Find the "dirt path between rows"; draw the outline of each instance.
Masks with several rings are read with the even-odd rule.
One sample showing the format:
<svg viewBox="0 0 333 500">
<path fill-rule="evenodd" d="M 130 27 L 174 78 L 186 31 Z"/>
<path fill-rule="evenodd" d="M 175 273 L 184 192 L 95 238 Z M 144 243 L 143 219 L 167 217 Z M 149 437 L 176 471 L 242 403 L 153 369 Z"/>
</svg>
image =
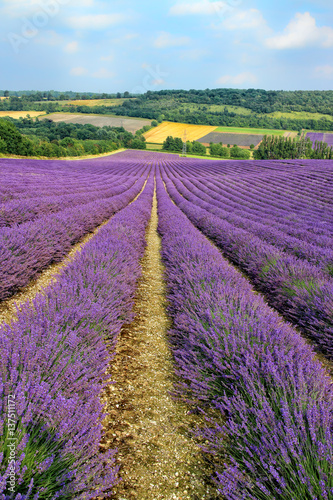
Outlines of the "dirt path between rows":
<svg viewBox="0 0 333 500">
<path fill-rule="evenodd" d="M 212 470 L 188 430 L 200 424 L 200 417 L 189 414 L 187 406 L 173 399 L 169 392 L 173 390 L 174 372 L 172 356 L 167 343 L 167 329 L 171 326 L 166 313 L 165 290 L 160 252 L 161 244 L 157 229 L 157 203 L 154 195 L 152 216 L 147 232 L 147 246 L 142 263 L 142 277 L 139 282 L 135 308 L 136 318 L 132 323 L 123 328 L 116 349 L 116 355 L 110 365 L 110 378 L 115 383 L 108 386 L 103 398 L 108 414 L 105 421 L 105 436 L 101 446 L 103 450 L 118 448 L 117 462 L 120 467 L 120 474 L 123 480 L 115 489 L 115 493 L 109 497 L 115 500 L 185 500 L 190 499 L 205 500 L 217 498 L 214 487 L 209 480 Z"/>
</svg>

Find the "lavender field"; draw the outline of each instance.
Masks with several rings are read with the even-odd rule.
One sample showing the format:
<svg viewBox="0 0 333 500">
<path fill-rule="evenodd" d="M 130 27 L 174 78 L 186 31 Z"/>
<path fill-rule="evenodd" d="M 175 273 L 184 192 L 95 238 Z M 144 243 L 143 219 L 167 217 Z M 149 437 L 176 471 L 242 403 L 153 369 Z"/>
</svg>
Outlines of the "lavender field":
<svg viewBox="0 0 333 500">
<path fill-rule="evenodd" d="M 0 160 L 0 438 L 0 499 L 138 499 L 323 500 L 333 498 L 333 160 L 216 161 L 184 158 L 170 154 L 127 151 L 109 157 L 79 161 Z M 154 366 L 155 347 L 144 346 L 146 360 L 130 371 L 142 348 L 140 338 L 130 353 L 126 345 L 134 331 L 137 317 L 146 313 L 151 335 L 158 331 L 159 310 L 153 301 L 147 313 L 140 309 L 144 292 L 137 284 L 153 282 L 142 259 L 161 260 L 164 272 L 155 268 L 166 288 L 158 291 L 158 303 L 168 317 L 164 335 L 173 373 L 164 375 L 163 355 Z M 166 403 L 158 413 L 150 405 L 145 416 L 142 403 L 158 382 L 171 399 L 165 378 L 173 380 L 172 398 L 184 419 L 179 428 L 173 422 Z M 48 287 L 40 286 L 34 297 L 26 290 L 54 265 L 61 262 L 81 243 L 80 248 Z M 186 434 L 191 456 L 191 472 L 176 447 L 178 433 Z M 158 483 L 156 470 L 180 470 L 167 476 L 165 485 Z M 118 389 L 126 403 L 111 406 Z M 153 429 L 141 440 L 145 420 Z M 135 386 L 140 371 L 148 383 Z M 187 414 L 197 416 L 197 425 L 189 425 Z M 125 454 L 136 456 L 130 468 Z M 155 244 L 146 237 L 156 231 Z M 132 424 L 131 415 L 137 405 L 139 409 Z M 15 300 L 20 295 L 20 305 L 15 311 Z M 157 219 L 157 231 L 150 225 Z"/>
<path fill-rule="evenodd" d="M 321 141 L 326 143 L 329 147 L 333 146 L 333 134 L 331 133 L 307 133 L 306 136 L 308 139 L 309 137 L 312 142 L 313 146 L 314 146 L 316 141 Z"/>
</svg>

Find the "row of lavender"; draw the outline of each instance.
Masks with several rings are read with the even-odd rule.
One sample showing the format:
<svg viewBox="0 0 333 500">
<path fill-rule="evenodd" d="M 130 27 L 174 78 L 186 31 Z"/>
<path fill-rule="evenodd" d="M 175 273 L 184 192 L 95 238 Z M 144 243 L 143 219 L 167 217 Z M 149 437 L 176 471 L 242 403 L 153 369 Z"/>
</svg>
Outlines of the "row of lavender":
<svg viewBox="0 0 333 500">
<path fill-rule="evenodd" d="M 160 179 L 158 185 L 159 230 L 162 236 L 162 250 L 168 288 L 169 311 L 174 322 L 170 337 L 180 380 L 178 394 L 196 408 L 200 408 L 209 418 L 206 428 L 197 432 L 205 438 L 205 450 L 216 455 L 214 462 L 220 464 L 216 476 L 221 494 L 228 500 L 275 500 L 327 500 L 333 496 L 333 390 L 329 379 L 306 342 L 256 295 L 247 280 L 224 260 L 221 254 L 190 222 L 180 209 L 172 204 Z"/>
<path fill-rule="evenodd" d="M 311 226 L 307 225 L 298 237 L 290 237 L 274 228 L 263 224 L 264 215 L 257 223 L 242 214 L 251 212 L 244 209 L 235 215 L 233 203 L 228 209 L 228 204 L 221 192 L 220 202 L 218 197 L 208 197 L 213 191 L 206 190 L 207 196 L 200 194 L 199 189 L 194 190 L 192 185 L 191 191 L 185 187 L 186 181 L 181 182 L 168 173 L 168 165 L 162 172 L 170 194 L 175 202 L 198 228 L 213 240 L 231 260 L 247 273 L 257 287 L 266 294 L 270 304 L 314 338 L 323 351 L 331 358 L 333 357 L 333 305 L 331 299 L 333 295 L 332 264 L 332 233 L 328 222 L 328 229 L 322 229 L 312 242 L 306 239 L 305 234 L 311 235 Z M 204 193 L 206 180 L 198 178 Z M 238 181 L 234 188 L 234 195 L 237 196 Z M 312 185 L 314 199 L 316 185 Z M 283 224 L 280 213 L 280 225 L 280 229 Z M 318 239 L 320 246 L 313 243 Z M 253 185 L 257 181 L 253 176 Z M 328 163 L 327 170 L 332 168 Z M 292 224 L 289 229 L 292 235 Z M 270 215 L 268 210 L 268 220 Z"/>
<path fill-rule="evenodd" d="M 71 194 L 73 192 L 87 192 L 91 189 L 99 188 L 104 182 L 108 183 L 108 179 L 116 177 L 122 178 L 136 174 L 137 168 L 137 160 L 126 151 L 115 156 L 91 160 L 66 162 L 57 160 L 53 161 L 0 159 L 0 204 L 17 199 L 39 198 L 43 196 Z"/>
<path fill-rule="evenodd" d="M 154 183 L 151 175 L 144 189 L 135 202 L 118 213 L 84 248 L 81 253 L 64 271 L 56 284 L 34 300 L 32 309 L 28 303 L 18 315 L 18 322 L 0 328 L 1 372 L 0 393 L 0 498 L 4 500 L 14 499 L 73 498 L 81 499 L 104 498 L 117 482 L 117 469 L 114 463 L 114 451 L 101 456 L 99 451 L 102 429 L 103 409 L 99 400 L 100 393 L 107 380 L 106 371 L 122 323 L 130 321 L 134 291 L 140 271 L 139 262 L 145 247 L 145 230 L 150 217 Z M 12 414 L 15 400 L 15 441 L 11 436 L 7 418 L 9 395 Z M 10 460 L 13 450 L 8 446 L 15 442 L 15 474 L 11 469 Z"/>
<path fill-rule="evenodd" d="M 259 221 L 266 225 L 277 224 L 285 233 L 304 239 L 304 231 L 314 238 L 318 235 L 332 230 L 332 203 L 331 194 L 333 185 L 331 173 L 329 169 L 320 162 L 310 162 L 297 168 L 283 165 L 279 162 L 275 162 L 275 168 L 280 164 L 281 170 L 270 170 L 258 162 L 253 163 L 253 170 L 250 175 L 246 167 L 241 175 L 239 171 L 244 163 L 240 164 L 235 174 L 225 174 L 226 167 L 222 166 L 219 174 L 213 169 L 204 169 L 193 175 L 191 164 L 179 161 L 172 164 L 168 163 L 168 170 L 173 178 L 196 185 L 199 190 L 199 197 L 202 190 L 207 189 L 213 203 L 224 203 L 223 208 L 251 220 Z M 301 227 L 303 234 L 298 233 Z"/>
<path fill-rule="evenodd" d="M 235 210 L 245 209 L 258 214 L 263 214 L 270 217 L 279 216 L 286 216 L 290 222 L 297 224 L 299 217 L 304 225 L 313 211 L 316 215 L 315 223 L 318 223 L 318 214 L 321 218 L 327 216 L 331 221 L 332 211 L 332 202 L 331 198 L 332 182 L 331 170 L 327 165 L 319 167 L 317 163 L 311 161 L 301 167 L 289 169 L 282 165 L 280 171 L 271 171 L 264 168 L 257 161 L 253 165 L 253 170 L 250 174 L 246 169 L 242 174 L 235 174 L 225 175 L 223 166 L 219 175 L 212 169 L 206 169 L 193 175 L 191 163 L 179 162 L 168 163 L 168 169 L 174 177 L 182 181 L 186 179 L 193 183 L 198 181 L 208 183 L 210 190 L 216 191 L 220 198 L 225 198 L 228 203 L 232 204 Z"/>
<path fill-rule="evenodd" d="M 33 220 L 43 215 L 58 212 L 72 206 L 83 204 L 118 194 L 128 189 L 136 181 L 138 177 L 144 175 L 144 169 L 136 164 L 127 163 L 125 169 L 116 161 L 109 160 L 107 169 L 104 162 L 98 161 L 91 163 L 81 162 L 79 169 L 76 164 L 70 166 L 65 162 L 50 162 L 42 161 L 37 165 L 28 165 L 22 160 L 11 160 L 4 164 L 0 160 L 0 227 L 9 226 Z M 118 187 L 118 191 L 114 191 L 114 187 Z"/>
<path fill-rule="evenodd" d="M 0 233 L 0 300 L 10 297 L 20 289 L 26 285 L 44 269 L 53 263 L 61 261 L 75 243 L 117 212 L 126 206 L 141 192 L 146 179 L 147 169 L 138 165 L 134 178 L 119 186 L 115 181 L 108 187 L 107 192 L 101 190 L 101 196 L 94 200 L 87 203 L 76 204 L 76 195 L 72 195 L 72 202 L 69 207 L 64 206 L 62 210 L 55 213 L 48 213 L 33 220 L 9 227 L 1 228 Z M 82 200 L 80 193 L 77 197 Z M 35 203 L 32 199 L 31 206 Z"/>
<path fill-rule="evenodd" d="M 252 194 L 248 188 L 245 199 L 251 199 L 251 205 L 255 205 L 256 196 L 261 198 L 256 207 L 247 205 L 242 207 L 241 186 L 234 186 L 230 194 L 224 188 L 219 192 L 205 179 L 199 179 L 195 181 L 180 180 L 174 179 L 174 183 L 178 190 L 183 196 L 237 227 L 243 228 L 267 242 L 280 248 L 285 252 L 310 262 L 321 267 L 323 271 L 329 274 L 333 269 L 332 233 L 333 225 L 329 220 L 333 220 L 333 216 L 328 213 L 330 209 L 326 209 L 326 216 L 327 220 L 325 225 L 325 217 L 307 207 L 307 224 L 301 225 L 301 219 L 299 225 L 293 223 L 288 215 L 295 217 L 296 208 L 292 205 L 288 208 L 288 203 L 278 199 L 278 195 L 274 196 L 274 202 L 266 198 L 264 204 L 263 200 L 265 193 L 258 188 L 257 193 Z M 279 210 L 279 200 L 285 210 Z M 314 231 L 309 228 L 313 223 Z"/>
<path fill-rule="evenodd" d="M 319 141 L 327 143 L 328 146 L 333 146 L 333 134 L 327 133 L 307 133 L 305 138 L 309 138 L 312 142 L 314 147 L 316 141 Z"/>
</svg>

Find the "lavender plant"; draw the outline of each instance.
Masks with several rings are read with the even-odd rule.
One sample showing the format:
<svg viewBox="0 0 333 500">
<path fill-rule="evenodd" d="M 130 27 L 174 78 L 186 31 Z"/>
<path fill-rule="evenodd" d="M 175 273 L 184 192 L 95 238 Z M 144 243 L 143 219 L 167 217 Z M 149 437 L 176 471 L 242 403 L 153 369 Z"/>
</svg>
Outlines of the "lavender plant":
<svg viewBox="0 0 333 500">
<path fill-rule="evenodd" d="M 330 380 L 304 340 L 254 293 L 248 281 L 226 262 L 217 249 L 209 243 L 169 199 L 160 181 L 158 187 L 159 215 L 159 230 L 162 236 L 162 251 L 168 287 L 169 310 L 174 323 L 170 338 L 179 377 L 178 394 L 192 405 L 206 413 L 208 420 L 206 429 L 198 431 L 206 440 L 205 450 L 217 455 L 221 466 L 216 475 L 221 495 L 230 500 L 253 499 L 319 500 L 333 497 L 333 448 L 332 444 L 333 418 L 333 394 Z"/>
<path fill-rule="evenodd" d="M 117 482 L 117 468 L 114 463 L 114 450 L 101 455 L 99 448 L 102 430 L 103 408 L 98 397 L 107 380 L 105 374 L 121 326 L 132 319 L 132 306 L 136 283 L 140 273 L 139 260 L 145 248 L 145 229 L 150 216 L 154 180 L 150 178 L 143 192 L 136 202 L 122 210 L 86 245 L 79 256 L 65 269 L 57 282 L 42 295 L 37 296 L 32 307 L 28 304 L 19 312 L 17 321 L 0 329 L 1 368 L 0 415 L 0 439 L 2 452 L 0 458 L 0 496 L 3 500 L 26 498 L 68 498 L 91 499 L 97 497 L 104 498 Z M 15 395 L 17 418 L 15 433 L 17 438 L 15 471 L 16 481 L 15 493 L 9 491 L 8 436 L 8 425 L 6 420 L 8 395 Z"/>
</svg>

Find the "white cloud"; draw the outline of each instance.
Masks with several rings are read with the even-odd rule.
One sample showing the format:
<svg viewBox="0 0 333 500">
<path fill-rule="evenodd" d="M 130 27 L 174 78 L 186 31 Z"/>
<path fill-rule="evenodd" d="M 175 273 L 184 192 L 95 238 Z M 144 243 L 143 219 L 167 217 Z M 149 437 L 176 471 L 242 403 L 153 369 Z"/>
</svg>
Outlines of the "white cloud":
<svg viewBox="0 0 333 500">
<path fill-rule="evenodd" d="M 122 44 L 136 39 L 140 36 L 139 35 L 138 33 L 128 33 L 128 34 L 115 38 L 110 41 L 110 44 Z"/>
<path fill-rule="evenodd" d="M 103 14 L 91 15 L 77 16 L 68 18 L 67 22 L 72 28 L 81 30 L 95 30 L 104 29 L 114 25 L 122 22 L 126 19 L 125 15 L 116 13 L 107 15 Z"/>
<path fill-rule="evenodd" d="M 60 13 L 67 5 L 71 7 L 90 7 L 94 5 L 94 0 L 56 0 L 52 1 L 42 0 L 1 0 L 2 7 L 1 10 L 2 14 L 14 18 L 19 18 L 25 15 L 33 15 L 39 13 L 43 13 L 52 18 Z"/>
<path fill-rule="evenodd" d="M 192 15 L 222 15 L 220 14 L 233 9 L 228 2 L 221 1 L 217 1 L 201 0 L 202 1 L 187 3 L 179 3 L 175 5 L 169 10 L 169 14 L 177 16 Z"/>
<path fill-rule="evenodd" d="M 105 68 L 100 68 L 99 70 L 92 74 L 92 77 L 97 78 L 103 79 L 107 78 L 111 78 L 115 77 L 115 73 L 114 73 L 110 71 Z"/>
<path fill-rule="evenodd" d="M 193 61 L 197 61 L 201 59 L 207 55 L 207 53 L 205 50 L 201 49 L 186 49 L 181 52 L 180 57 L 182 59 Z"/>
<path fill-rule="evenodd" d="M 327 26 L 319 27 L 316 24 L 316 19 L 308 12 L 303 13 L 305 14 L 297 13 L 294 19 L 291 20 L 282 33 L 267 39 L 266 44 L 267 47 L 273 49 L 291 49 L 302 48 L 308 46 L 319 46 L 324 48 L 333 47 L 333 29 Z"/>
<path fill-rule="evenodd" d="M 233 13 L 224 20 L 222 24 L 222 27 L 228 30 L 250 30 L 267 28 L 266 22 L 262 14 L 259 10 L 255 9 L 250 9 L 248 10 L 238 10 Z"/>
<path fill-rule="evenodd" d="M 105 56 L 101 56 L 100 59 L 101 61 L 112 62 L 114 60 L 114 56 L 112 53 L 111 55 Z"/>
<path fill-rule="evenodd" d="M 56 31 L 52 30 L 48 30 L 38 35 L 40 36 L 34 38 L 34 43 L 41 45 L 56 46 L 62 45 L 64 42 L 63 36 L 59 35 Z"/>
<path fill-rule="evenodd" d="M 318 66 L 315 69 L 315 76 L 325 78 L 333 78 L 333 65 L 332 65 L 326 64 L 328 65 Z"/>
<path fill-rule="evenodd" d="M 227 84 L 234 85 L 253 84 L 257 83 L 257 78 L 253 73 L 249 72 L 244 72 L 234 76 L 230 75 L 227 75 L 223 76 L 217 80 L 217 84 L 225 85 Z"/>
<path fill-rule="evenodd" d="M 78 50 L 79 46 L 77 41 L 74 41 L 69 43 L 64 47 L 64 51 L 68 53 L 76 53 Z"/>
<path fill-rule="evenodd" d="M 190 43 L 190 38 L 186 36 L 181 36 L 173 35 L 169 33 L 165 32 L 161 32 L 157 39 L 153 42 L 154 47 L 159 48 L 163 48 L 184 46 Z"/>
<path fill-rule="evenodd" d="M 73 67 L 70 72 L 71 75 L 74 76 L 80 76 L 87 75 L 88 72 L 86 68 L 82 67 Z"/>
</svg>

